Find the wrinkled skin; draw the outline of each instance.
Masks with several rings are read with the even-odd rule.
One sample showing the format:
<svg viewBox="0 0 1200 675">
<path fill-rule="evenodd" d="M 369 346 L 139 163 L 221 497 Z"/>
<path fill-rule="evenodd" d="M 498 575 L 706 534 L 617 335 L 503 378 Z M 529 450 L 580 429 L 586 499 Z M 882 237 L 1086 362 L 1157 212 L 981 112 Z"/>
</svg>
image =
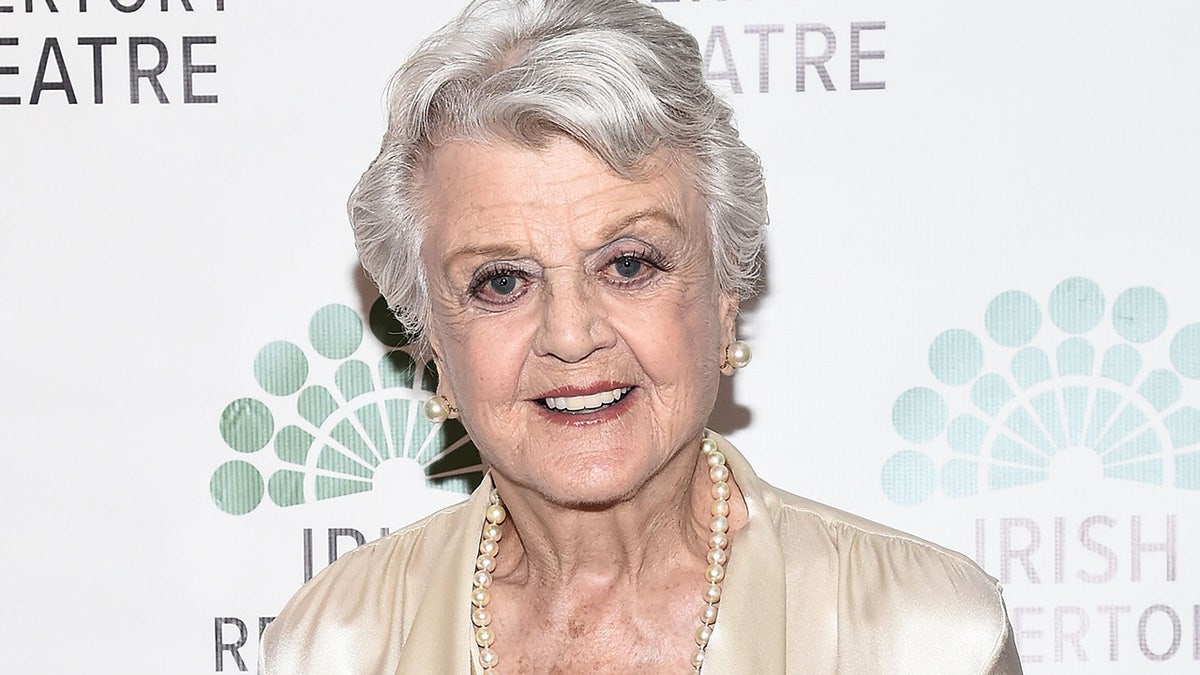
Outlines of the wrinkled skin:
<svg viewBox="0 0 1200 675">
<path fill-rule="evenodd" d="M 646 181 L 625 181 L 575 142 L 560 138 L 541 151 L 503 143 L 483 144 L 454 143 L 438 150 L 424 173 L 431 216 L 422 251 L 434 307 L 430 336 L 447 395 L 461 411 L 464 423 L 495 473 L 555 504 L 604 505 L 637 493 L 684 447 L 694 448 L 716 399 L 723 346 L 731 339 L 737 301 L 719 291 L 713 270 L 703 201 L 671 154 L 660 153 Z M 539 400 L 565 386 L 589 392 L 616 386 L 633 386 L 620 413 L 580 422 L 549 414 Z"/>
</svg>

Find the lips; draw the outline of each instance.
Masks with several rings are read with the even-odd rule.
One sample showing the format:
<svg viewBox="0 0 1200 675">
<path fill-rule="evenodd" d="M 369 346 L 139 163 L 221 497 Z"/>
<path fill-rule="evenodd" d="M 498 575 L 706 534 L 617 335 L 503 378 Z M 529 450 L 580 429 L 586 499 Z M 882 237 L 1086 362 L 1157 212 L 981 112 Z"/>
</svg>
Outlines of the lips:
<svg viewBox="0 0 1200 675">
<path fill-rule="evenodd" d="M 550 396 L 540 399 L 541 404 L 553 411 L 571 414 L 580 414 L 594 412 L 607 407 L 619 401 L 633 389 L 628 386 L 620 386 L 590 394 L 567 396 Z"/>
</svg>

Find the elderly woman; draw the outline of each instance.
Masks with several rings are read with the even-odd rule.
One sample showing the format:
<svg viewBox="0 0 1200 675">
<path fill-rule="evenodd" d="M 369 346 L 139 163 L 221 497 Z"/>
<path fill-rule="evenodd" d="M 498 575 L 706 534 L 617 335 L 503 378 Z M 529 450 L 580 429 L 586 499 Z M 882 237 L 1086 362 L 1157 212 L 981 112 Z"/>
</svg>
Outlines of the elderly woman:
<svg viewBox="0 0 1200 675">
<path fill-rule="evenodd" d="M 722 378 L 749 362 L 749 348 L 734 337 L 738 305 L 754 291 L 766 214 L 761 166 L 731 124 L 732 110 L 706 86 L 695 39 L 649 6 L 632 0 L 480 0 L 422 44 L 393 80 L 389 124 L 380 153 L 351 197 L 350 211 L 363 264 L 440 370 L 440 390 L 425 408 L 433 420 L 459 416 L 491 470 L 471 499 L 351 552 L 303 587 L 265 634 L 261 672 L 273 675 L 484 673 L 1018 673 L 1020 668 L 997 584 L 964 557 L 891 529 L 782 492 L 760 479 L 731 444 L 705 429 Z"/>
</svg>

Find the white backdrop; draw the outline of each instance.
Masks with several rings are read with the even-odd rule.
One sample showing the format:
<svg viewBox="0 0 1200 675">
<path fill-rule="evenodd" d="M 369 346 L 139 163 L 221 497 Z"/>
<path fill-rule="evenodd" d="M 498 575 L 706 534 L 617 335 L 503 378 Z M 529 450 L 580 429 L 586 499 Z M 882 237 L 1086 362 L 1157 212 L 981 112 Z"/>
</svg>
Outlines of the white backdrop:
<svg viewBox="0 0 1200 675">
<path fill-rule="evenodd" d="M 1200 237 L 1195 218 L 1200 87 L 1189 72 L 1200 60 L 1192 3 L 1010 3 L 700 0 L 656 5 L 697 34 L 714 83 L 730 92 L 744 134 L 766 161 L 772 210 L 767 291 L 742 322 L 756 361 L 732 381 L 715 419 L 767 478 L 784 488 L 901 527 L 968 553 L 1003 581 L 1028 673 L 1185 673 L 1200 668 L 1200 416 L 1200 295 L 1196 274 Z M 375 298 L 359 276 L 342 204 L 379 144 L 383 83 L 416 42 L 455 11 L 433 3 L 176 0 L 11 1 L 0 5 L 0 253 L 5 330 L 0 333 L 5 428 L 0 646 L 6 673 L 214 673 L 253 670 L 260 627 L 306 577 L 355 544 L 461 497 L 428 487 L 413 462 L 385 461 L 348 479 L 283 429 L 307 428 L 326 443 L 365 400 L 411 437 L 381 455 L 429 458 L 404 400 L 421 396 L 411 389 L 359 390 L 336 372 L 357 359 L 377 378 L 384 346 L 354 332 Z M 327 418 L 314 416 L 308 389 L 333 391 Z"/>
</svg>

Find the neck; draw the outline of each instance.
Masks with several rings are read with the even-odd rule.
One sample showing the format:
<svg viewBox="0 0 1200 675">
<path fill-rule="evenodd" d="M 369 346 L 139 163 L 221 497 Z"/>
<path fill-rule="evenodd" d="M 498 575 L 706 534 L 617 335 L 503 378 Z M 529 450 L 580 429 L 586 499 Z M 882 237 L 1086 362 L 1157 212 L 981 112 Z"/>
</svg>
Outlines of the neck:
<svg viewBox="0 0 1200 675">
<path fill-rule="evenodd" d="M 683 448 L 649 481 L 629 497 L 599 506 L 575 507 L 556 504 L 493 473 L 494 480 L 509 512 L 511 525 L 502 546 L 504 554 L 498 557 L 496 576 L 515 583 L 550 590 L 626 587 L 636 587 L 645 582 L 652 583 L 677 563 L 697 568 L 705 558 L 712 484 L 697 441 Z"/>
</svg>

